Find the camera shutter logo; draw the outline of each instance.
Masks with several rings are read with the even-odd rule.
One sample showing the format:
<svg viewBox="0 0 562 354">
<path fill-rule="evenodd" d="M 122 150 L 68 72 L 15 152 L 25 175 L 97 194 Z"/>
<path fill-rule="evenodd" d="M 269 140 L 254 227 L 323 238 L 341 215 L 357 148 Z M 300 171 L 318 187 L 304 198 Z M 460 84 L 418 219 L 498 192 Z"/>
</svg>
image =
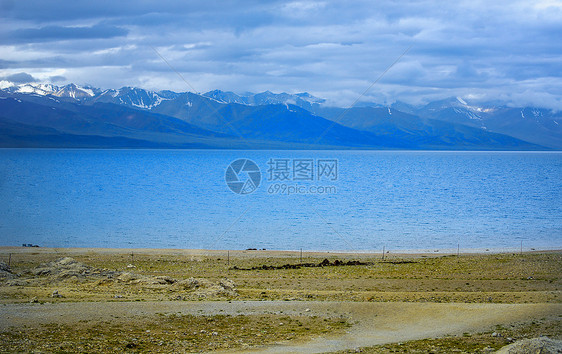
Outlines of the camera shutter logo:
<svg viewBox="0 0 562 354">
<path fill-rule="evenodd" d="M 261 173 L 259 167 L 254 161 L 247 159 L 237 159 L 230 164 L 226 170 L 225 179 L 227 185 L 234 193 L 241 194 L 249 194 L 255 191 L 259 187 L 261 180 Z"/>
</svg>

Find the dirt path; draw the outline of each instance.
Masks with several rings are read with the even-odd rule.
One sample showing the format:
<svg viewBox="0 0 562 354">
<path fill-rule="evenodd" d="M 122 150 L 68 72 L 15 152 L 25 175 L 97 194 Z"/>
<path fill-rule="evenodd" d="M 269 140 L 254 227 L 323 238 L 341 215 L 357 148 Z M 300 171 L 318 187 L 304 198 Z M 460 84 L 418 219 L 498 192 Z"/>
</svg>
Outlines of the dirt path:
<svg viewBox="0 0 562 354">
<path fill-rule="evenodd" d="M 279 345 L 264 349 L 259 351 L 266 353 L 285 353 L 289 352 L 300 353 L 306 352 L 311 353 L 326 352 L 370 346 L 393 342 L 398 342 L 442 336 L 449 334 L 460 334 L 467 332 L 484 331 L 497 324 L 507 324 L 513 322 L 562 314 L 562 305 L 554 304 L 447 304 L 425 303 L 345 303 L 337 305 L 338 311 L 349 313 L 352 320 L 356 322 L 346 335 L 336 338 L 320 338 L 297 345 Z"/>
<path fill-rule="evenodd" d="M 334 338 L 326 337 L 317 338 L 304 343 L 282 342 L 273 346 L 258 348 L 254 352 L 276 353 L 299 352 L 318 353 L 369 346 L 380 344 L 469 332 L 487 330 L 494 325 L 545 317 L 551 315 L 562 315 L 562 304 L 489 304 L 391 303 L 328 302 L 242 301 L 224 302 L 111 302 L 95 303 L 91 302 L 44 304 L 12 304 L 0 305 L 0 331 L 13 326 L 34 325 L 52 323 L 74 323 L 81 320 L 123 322 L 146 316 L 150 317 L 162 313 L 176 313 L 198 315 L 214 315 L 219 314 L 240 315 L 274 313 L 282 313 L 288 315 L 304 315 L 328 317 L 341 317 L 354 324 L 345 335 Z"/>
</svg>

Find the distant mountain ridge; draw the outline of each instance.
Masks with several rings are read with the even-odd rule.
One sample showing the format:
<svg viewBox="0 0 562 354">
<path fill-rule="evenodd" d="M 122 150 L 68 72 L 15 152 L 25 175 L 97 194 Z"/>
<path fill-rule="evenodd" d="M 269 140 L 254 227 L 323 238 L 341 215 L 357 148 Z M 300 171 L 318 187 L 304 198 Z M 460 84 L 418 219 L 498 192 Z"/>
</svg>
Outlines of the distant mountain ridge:
<svg viewBox="0 0 562 354">
<path fill-rule="evenodd" d="M 42 145 L 55 147 L 80 146 L 80 141 L 88 141 L 87 147 L 96 147 L 96 137 L 104 138 L 100 147 L 111 145 L 111 139 L 119 139 L 117 147 L 130 147 L 221 148 L 274 148 L 321 149 L 352 148 L 368 149 L 523 150 L 562 149 L 562 119 L 559 113 L 537 108 L 511 108 L 499 105 L 481 107 L 460 98 L 453 98 L 434 102 L 418 107 L 399 102 L 388 106 L 363 104 L 349 109 L 327 106 L 325 100 L 306 93 L 291 94 L 266 92 L 239 95 L 235 93 L 215 90 L 202 94 L 168 91 L 152 91 L 131 87 L 104 90 L 97 88 L 72 84 L 62 86 L 33 83 L 7 86 L 0 90 L 0 146 L 38 146 L 40 141 L 49 141 Z M 78 139 L 71 145 L 72 136 L 88 137 Z"/>
</svg>

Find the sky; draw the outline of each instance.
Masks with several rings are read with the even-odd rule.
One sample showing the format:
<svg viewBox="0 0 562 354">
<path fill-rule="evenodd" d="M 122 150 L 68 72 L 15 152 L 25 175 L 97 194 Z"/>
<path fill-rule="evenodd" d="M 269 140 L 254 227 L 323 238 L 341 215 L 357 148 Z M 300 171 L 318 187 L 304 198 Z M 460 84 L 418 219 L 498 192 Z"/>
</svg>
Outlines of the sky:
<svg viewBox="0 0 562 354">
<path fill-rule="evenodd" d="M 166 1 L 0 0 L 0 79 L 23 83 L 32 81 L 60 85 L 71 83 L 106 88 L 135 86 L 147 89 L 204 92 L 215 89 L 239 93 L 264 91 L 296 93 L 305 91 L 339 106 L 351 105 L 356 99 L 389 104 L 397 100 L 415 104 L 456 96 L 475 102 L 501 101 L 514 106 L 530 105 L 558 110 L 562 108 L 562 0 L 520 1 L 393 1 L 389 0 L 351 1 Z"/>
</svg>

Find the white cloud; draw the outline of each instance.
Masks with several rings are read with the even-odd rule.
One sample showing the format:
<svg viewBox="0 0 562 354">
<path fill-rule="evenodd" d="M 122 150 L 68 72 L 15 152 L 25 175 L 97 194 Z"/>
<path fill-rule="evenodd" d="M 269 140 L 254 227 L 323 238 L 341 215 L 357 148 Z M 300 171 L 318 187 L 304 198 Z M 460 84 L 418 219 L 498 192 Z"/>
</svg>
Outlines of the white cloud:
<svg viewBox="0 0 562 354">
<path fill-rule="evenodd" d="M 294 1 L 292 2 L 286 3 L 281 6 L 281 10 L 285 15 L 292 16 L 302 16 L 309 15 L 311 12 L 319 10 L 326 6 L 326 2 L 304 1 Z"/>
</svg>

